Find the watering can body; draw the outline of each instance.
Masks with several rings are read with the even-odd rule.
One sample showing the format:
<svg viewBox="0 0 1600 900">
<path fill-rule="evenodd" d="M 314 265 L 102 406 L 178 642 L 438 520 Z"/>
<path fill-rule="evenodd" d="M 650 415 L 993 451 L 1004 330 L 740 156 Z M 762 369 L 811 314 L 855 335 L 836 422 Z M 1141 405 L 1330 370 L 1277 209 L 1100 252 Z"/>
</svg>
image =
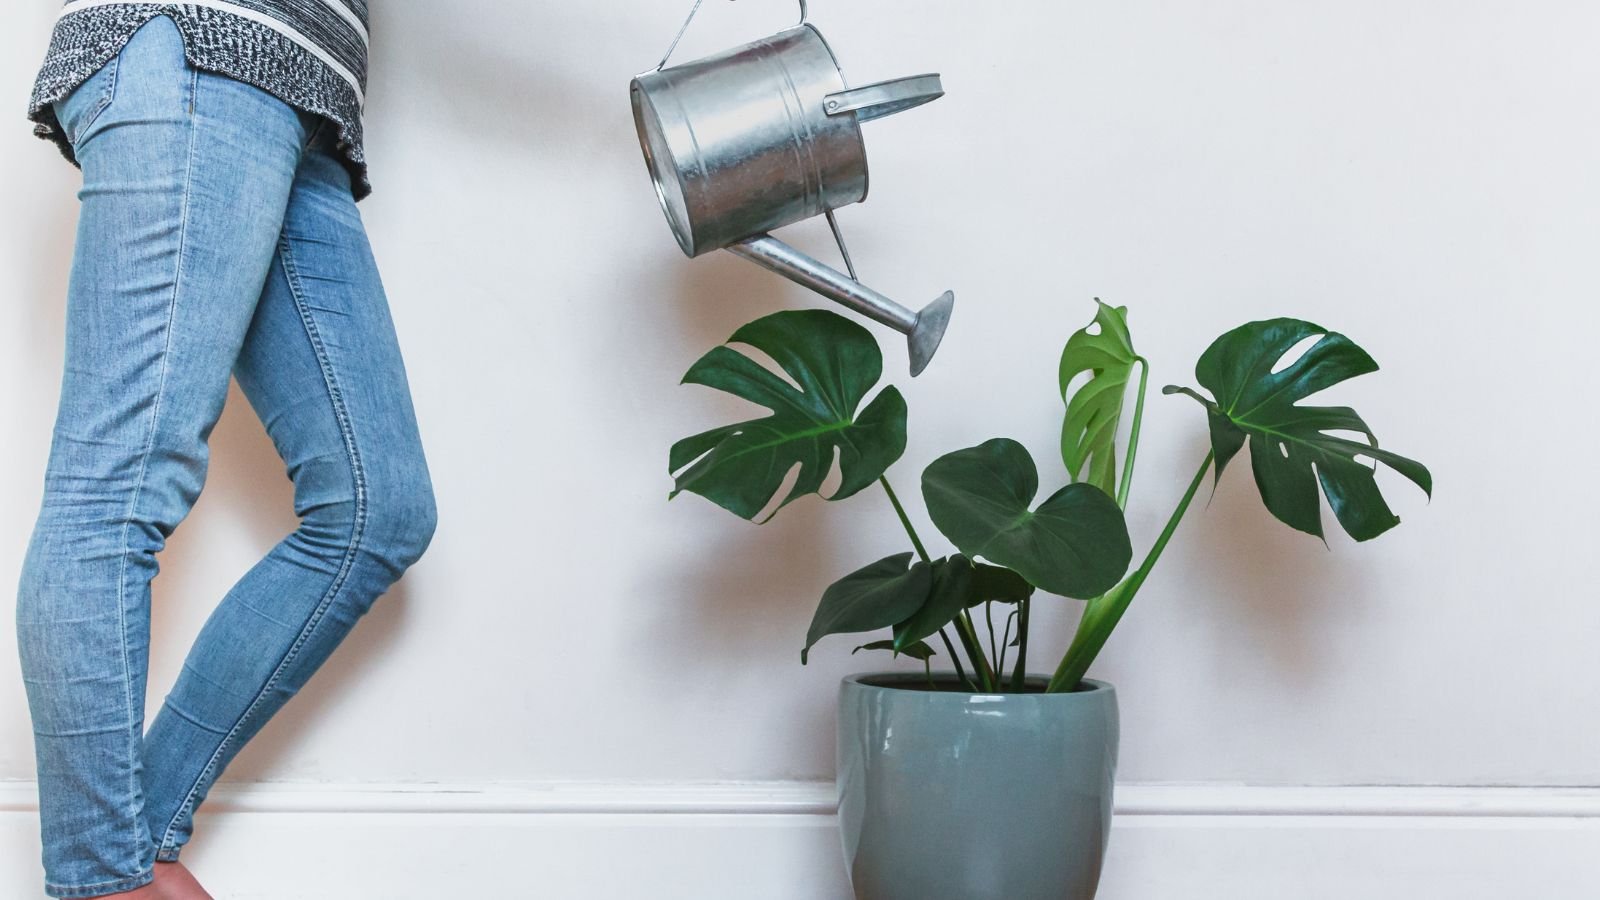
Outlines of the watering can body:
<svg viewBox="0 0 1600 900">
<path fill-rule="evenodd" d="M 861 123 L 925 103 L 943 94 L 938 75 L 922 75 L 850 89 L 829 46 L 816 28 L 804 22 L 796 27 L 708 57 L 636 76 L 629 88 L 641 146 L 660 202 L 680 247 L 689 258 L 725 248 L 907 335 L 913 375 L 920 373 L 937 348 L 949 318 L 954 296 L 948 293 L 916 313 L 770 235 L 771 230 L 826 214 L 867 197 L 868 169 Z"/>
</svg>

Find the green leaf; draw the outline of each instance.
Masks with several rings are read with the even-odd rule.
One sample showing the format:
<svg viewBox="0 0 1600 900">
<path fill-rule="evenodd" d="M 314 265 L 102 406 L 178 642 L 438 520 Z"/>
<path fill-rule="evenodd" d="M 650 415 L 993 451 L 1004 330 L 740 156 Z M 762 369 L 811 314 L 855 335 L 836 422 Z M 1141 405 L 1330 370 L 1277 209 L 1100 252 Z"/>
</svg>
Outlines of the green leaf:
<svg viewBox="0 0 1600 900">
<path fill-rule="evenodd" d="M 1094 597 L 1113 586 L 1129 566 L 1131 547 L 1123 515 L 1114 500 L 1101 489 L 1086 483 L 1070 484 L 1048 498 L 1035 511 L 1029 508 L 1038 490 L 1037 469 L 1026 449 L 1013 440 L 1001 438 L 942 456 L 927 467 L 922 476 L 923 495 L 933 523 L 969 558 L 980 557 L 1013 570 L 1030 583 L 1050 592 L 1080 598 Z"/>
<path fill-rule="evenodd" d="M 829 500 L 845 499 L 873 483 L 903 453 L 906 443 L 906 404 L 894 386 L 885 387 L 863 410 L 861 404 L 882 373 L 882 358 L 877 342 L 865 328 L 829 310 L 793 310 L 769 315 L 741 327 L 728 341 L 753 346 L 771 357 L 800 389 L 728 345 L 714 348 L 693 365 L 682 381 L 710 386 L 761 405 L 772 413 L 763 418 L 712 429 L 677 442 L 670 450 L 669 471 L 677 474 L 672 497 L 687 489 L 753 522 L 778 492 L 792 469 L 799 468 L 798 478 L 772 513 L 803 495 L 819 492 L 837 454 L 842 481 Z"/>
<path fill-rule="evenodd" d="M 802 664 L 807 662 L 809 650 L 819 639 L 831 634 L 864 632 L 892 626 L 915 613 L 927 598 L 933 579 L 933 567 L 920 561 L 907 568 L 914 554 L 906 552 L 884 558 L 844 577 L 826 589 L 810 626 L 801 656 Z"/>
<path fill-rule="evenodd" d="M 1383 449 L 1363 419 L 1349 407 L 1301 406 L 1298 402 L 1330 386 L 1379 368 L 1367 353 L 1343 335 L 1304 321 L 1286 318 L 1248 323 L 1221 336 L 1203 353 L 1196 367 L 1196 379 L 1213 395 L 1210 400 L 1191 389 L 1167 386 L 1163 393 L 1185 393 L 1207 407 L 1217 477 L 1248 439 L 1255 480 L 1265 505 L 1274 516 L 1294 528 L 1323 538 L 1318 484 L 1343 529 L 1359 542 L 1373 538 L 1399 523 L 1377 487 L 1374 467 L 1363 463 L 1358 456 L 1384 463 L 1431 495 L 1431 474 L 1421 463 Z M 1302 355 L 1276 372 L 1272 371 L 1292 349 L 1310 338 L 1318 338 Z M 1328 432 L 1353 432 L 1366 436 L 1365 442 Z"/>
<path fill-rule="evenodd" d="M 920 641 L 897 651 L 893 640 L 880 640 L 859 646 L 852 650 L 852 655 L 862 649 L 895 651 L 896 655 L 905 655 L 924 662 L 936 654 L 932 647 L 925 643 Z"/>
<path fill-rule="evenodd" d="M 987 601 L 1014 603 L 1031 596 L 1036 588 L 1019 574 L 1008 568 L 977 562 L 974 567 L 975 571 L 967 606 L 975 606 Z"/>
<path fill-rule="evenodd" d="M 1128 384 L 1138 357 L 1133 348 L 1126 320 L 1127 307 L 1112 307 L 1096 299 L 1098 310 L 1093 324 L 1074 333 L 1067 342 L 1061 357 L 1059 372 L 1060 394 L 1068 407 L 1061 432 L 1061 454 L 1067 469 L 1075 481 L 1087 482 L 1114 496 L 1117 486 L 1116 440 Z M 1073 379 L 1086 372 L 1092 374 L 1075 392 L 1069 393 Z M 1096 323 L 1099 327 L 1098 333 L 1091 334 L 1089 330 Z"/>
<path fill-rule="evenodd" d="M 902 649 L 936 633 L 961 611 L 969 606 L 975 574 L 973 565 L 967 557 L 958 554 L 947 559 L 940 559 L 933 564 L 933 580 L 925 601 L 918 610 L 905 620 L 894 625 L 892 645 Z"/>
</svg>

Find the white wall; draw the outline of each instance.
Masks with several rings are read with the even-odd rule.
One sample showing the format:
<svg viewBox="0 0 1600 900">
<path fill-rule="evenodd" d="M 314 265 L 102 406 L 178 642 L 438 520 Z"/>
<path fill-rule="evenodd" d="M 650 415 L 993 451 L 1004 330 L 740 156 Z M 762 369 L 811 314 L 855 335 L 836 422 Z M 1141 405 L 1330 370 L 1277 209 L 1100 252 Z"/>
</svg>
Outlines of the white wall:
<svg viewBox="0 0 1600 900">
<path fill-rule="evenodd" d="M 921 467 L 943 452 L 1001 434 L 1022 439 L 1057 482 L 1055 368 L 1061 342 L 1092 314 L 1092 297 L 1130 306 L 1136 343 L 1155 363 L 1154 384 L 1190 381 L 1193 361 L 1215 335 L 1250 318 L 1293 314 L 1348 333 L 1385 367 L 1331 395 L 1362 410 L 1387 445 L 1429 463 L 1438 483 L 1431 505 L 1399 478 L 1382 478 L 1405 524 L 1367 546 L 1294 534 L 1264 514 L 1240 459 L 1208 507 L 1197 507 L 1094 671 L 1121 692 L 1126 781 L 1282 785 L 1595 785 L 1600 782 L 1599 604 L 1593 574 L 1594 335 L 1600 238 L 1598 7 L 1579 3 L 1088 3 L 815 0 L 812 10 L 856 83 L 938 69 L 950 94 L 936 104 L 869 126 L 873 197 L 840 215 L 864 279 L 912 304 L 953 287 L 959 302 L 946 347 L 921 379 L 903 378 L 903 351 L 881 330 L 891 372 L 911 403 L 911 449 L 891 476 L 911 496 Z M 698 355 L 759 313 L 823 302 L 727 255 L 685 261 L 656 207 L 633 136 L 626 80 L 659 59 L 688 3 L 471 3 L 378 5 L 369 122 L 374 195 L 362 204 L 400 329 L 440 500 L 441 527 L 431 552 L 227 772 L 230 782 L 821 781 L 832 777 L 833 695 L 840 675 L 879 664 L 830 639 L 800 668 L 797 653 L 818 592 L 839 573 L 904 547 L 889 505 L 872 492 L 838 505 L 804 501 L 758 529 L 690 495 L 667 504 L 666 447 L 743 409 L 676 381 Z M 55 4 L 40 0 L 8 13 L 0 37 L 0 78 L 18 115 L 0 134 L 0 434 L 0 585 L 14 585 L 39 491 L 60 368 L 61 316 L 79 176 L 19 116 Z M 157 583 L 150 708 L 153 713 L 213 601 L 292 524 L 289 487 L 260 427 L 236 395 L 215 437 L 215 464 L 199 508 L 173 539 Z M 1190 400 L 1151 397 L 1131 519 L 1137 545 L 1148 545 L 1204 450 L 1204 421 Z M 709 3 L 683 47 L 686 58 L 786 24 L 783 3 Z M 0 678 L 0 779 L 32 778 L 32 750 L 20 678 Z M 1037 627 L 1035 650 L 1064 644 L 1076 606 L 1063 600 Z M 797 243 L 825 252 L 825 226 L 795 228 Z M 0 671 L 16 672 L 13 642 L 0 641 Z"/>
</svg>

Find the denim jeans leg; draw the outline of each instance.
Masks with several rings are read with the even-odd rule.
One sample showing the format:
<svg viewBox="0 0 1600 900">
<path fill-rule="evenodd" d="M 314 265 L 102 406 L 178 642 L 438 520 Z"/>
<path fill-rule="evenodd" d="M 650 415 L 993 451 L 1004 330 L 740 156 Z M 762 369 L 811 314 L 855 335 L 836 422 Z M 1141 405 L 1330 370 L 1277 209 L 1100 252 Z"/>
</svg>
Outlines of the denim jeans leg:
<svg viewBox="0 0 1600 900">
<path fill-rule="evenodd" d="M 146 736 L 147 818 L 161 860 L 175 859 L 192 832 L 194 812 L 235 755 L 320 667 L 360 619 L 427 547 L 435 528 L 434 498 L 393 322 L 346 172 L 323 141 L 305 154 L 295 179 L 276 256 L 234 373 L 264 425 L 291 477 L 299 525 L 233 586 L 207 620 Z"/>
<path fill-rule="evenodd" d="M 64 373 L 39 512 L 20 578 L 16 619 L 20 658 L 35 737 L 46 892 L 55 897 L 91 897 L 131 889 L 151 880 L 156 848 L 144 817 L 144 705 L 149 641 L 150 581 L 157 572 L 156 555 L 192 506 L 204 483 L 208 442 L 272 259 L 307 126 L 294 110 L 263 91 L 188 67 L 175 24 L 160 15 L 138 30 L 117 56 L 114 92 L 89 115 L 72 116 L 72 98 L 64 105 L 83 176 L 80 215 L 68 290 Z"/>
</svg>

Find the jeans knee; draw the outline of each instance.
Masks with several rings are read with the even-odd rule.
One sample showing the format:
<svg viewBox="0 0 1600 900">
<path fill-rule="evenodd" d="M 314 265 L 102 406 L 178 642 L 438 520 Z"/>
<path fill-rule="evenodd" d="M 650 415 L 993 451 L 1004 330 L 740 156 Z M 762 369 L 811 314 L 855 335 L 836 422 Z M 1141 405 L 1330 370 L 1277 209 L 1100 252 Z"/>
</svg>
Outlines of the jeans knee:
<svg viewBox="0 0 1600 900">
<path fill-rule="evenodd" d="M 407 477 L 383 479 L 378 483 L 369 485 L 365 548 L 390 568 L 395 580 L 419 559 L 429 546 L 437 526 L 437 506 L 431 483 L 425 472 Z"/>
</svg>

